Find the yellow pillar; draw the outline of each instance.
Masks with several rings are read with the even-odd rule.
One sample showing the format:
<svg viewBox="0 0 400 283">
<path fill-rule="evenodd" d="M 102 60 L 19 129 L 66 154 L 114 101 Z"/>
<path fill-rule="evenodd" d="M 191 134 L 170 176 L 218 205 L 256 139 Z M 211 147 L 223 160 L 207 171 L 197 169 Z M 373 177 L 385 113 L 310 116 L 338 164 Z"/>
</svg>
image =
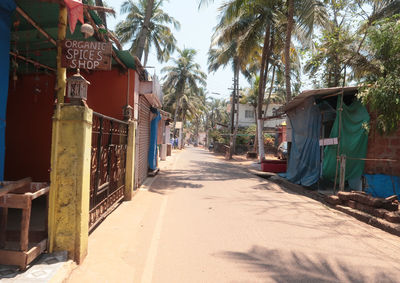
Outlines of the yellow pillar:
<svg viewBox="0 0 400 283">
<path fill-rule="evenodd" d="M 49 248 L 50 252 L 67 250 L 69 254 L 69 258 L 79 263 L 83 260 L 87 253 L 88 243 L 89 207 L 90 183 L 91 148 L 92 126 L 92 110 L 84 106 L 80 106 L 65 104 L 58 104 L 53 119 L 51 162 L 49 213 Z"/>
<path fill-rule="evenodd" d="M 129 122 L 127 147 L 126 166 L 125 183 L 124 200 L 129 202 L 132 198 L 134 188 L 135 160 L 135 143 L 136 127 L 136 123 L 138 123 L 131 120 Z"/>
</svg>

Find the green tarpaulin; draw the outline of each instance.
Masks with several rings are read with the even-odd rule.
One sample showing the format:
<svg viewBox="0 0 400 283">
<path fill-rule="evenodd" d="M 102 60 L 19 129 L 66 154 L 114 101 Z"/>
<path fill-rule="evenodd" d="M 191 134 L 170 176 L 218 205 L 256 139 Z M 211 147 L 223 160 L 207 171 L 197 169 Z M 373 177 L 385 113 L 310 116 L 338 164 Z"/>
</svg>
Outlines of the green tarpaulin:
<svg viewBox="0 0 400 283">
<path fill-rule="evenodd" d="M 345 180 L 360 178 L 363 173 L 365 161 L 350 159 L 353 158 L 365 158 L 367 150 L 368 134 L 363 125 L 364 124 L 369 122 L 370 118 L 366 108 L 358 101 L 354 101 L 350 106 L 343 104 L 340 147 L 339 156 L 342 154 L 346 155 L 346 163 Z M 323 169 L 322 173 L 324 178 L 334 181 L 336 170 L 336 165 L 337 145 L 330 145 L 325 148 L 324 152 Z M 339 129 L 339 112 L 337 111 L 336 117 L 330 136 L 331 138 L 338 137 Z M 340 109 L 340 97 L 339 95 L 336 109 Z"/>
</svg>

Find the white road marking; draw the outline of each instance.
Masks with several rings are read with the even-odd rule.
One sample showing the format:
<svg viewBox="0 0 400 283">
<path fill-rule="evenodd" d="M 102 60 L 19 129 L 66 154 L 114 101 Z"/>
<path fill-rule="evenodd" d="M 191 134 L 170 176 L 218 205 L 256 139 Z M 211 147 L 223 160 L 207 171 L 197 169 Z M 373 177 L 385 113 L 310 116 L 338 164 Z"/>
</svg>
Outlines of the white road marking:
<svg viewBox="0 0 400 283">
<path fill-rule="evenodd" d="M 154 270 L 155 262 L 157 254 L 159 243 L 161 236 L 162 225 L 167 205 L 168 195 L 165 195 L 162 203 L 157 221 L 153 235 L 150 245 L 145 264 L 141 282 L 144 283 L 151 283 Z"/>
</svg>

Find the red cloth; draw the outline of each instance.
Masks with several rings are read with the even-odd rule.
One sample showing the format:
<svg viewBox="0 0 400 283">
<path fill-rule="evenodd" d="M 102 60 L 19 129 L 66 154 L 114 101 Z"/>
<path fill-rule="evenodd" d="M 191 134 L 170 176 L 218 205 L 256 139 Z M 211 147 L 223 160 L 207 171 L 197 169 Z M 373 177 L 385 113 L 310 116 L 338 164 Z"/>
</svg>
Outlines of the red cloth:
<svg viewBox="0 0 400 283">
<path fill-rule="evenodd" d="M 82 0 L 64 0 L 65 4 L 67 5 L 69 25 L 71 34 L 73 34 L 78 20 L 83 24 L 84 23 L 83 10 L 83 5 Z"/>
</svg>

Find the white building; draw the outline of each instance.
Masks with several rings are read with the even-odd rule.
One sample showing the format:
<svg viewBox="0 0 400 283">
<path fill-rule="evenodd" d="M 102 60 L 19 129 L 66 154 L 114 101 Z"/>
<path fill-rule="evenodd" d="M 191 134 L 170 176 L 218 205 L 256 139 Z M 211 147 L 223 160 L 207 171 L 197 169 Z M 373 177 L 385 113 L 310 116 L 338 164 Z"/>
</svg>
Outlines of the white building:
<svg viewBox="0 0 400 283">
<path fill-rule="evenodd" d="M 256 121 L 255 110 L 253 106 L 249 104 L 240 104 L 239 107 L 239 124 L 238 122 L 239 127 L 246 127 L 257 124 L 256 123 Z M 285 118 L 281 118 L 283 119 L 278 119 L 268 120 L 264 122 L 264 127 L 274 127 L 282 124 L 285 120 Z M 275 115 L 275 111 L 281 107 L 283 105 L 279 104 L 270 104 L 268 108 L 267 115 L 267 117 L 273 116 Z M 228 111 L 230 111 L 230 105 L 228 105 Z M 265 109 L 266 105 L 263 105 L 263 109 Z M 235 120 L 236 118 L 236 113 L 235 115 Z M 264 112 L 263 115 L 264 117 Z"/>
</svg>

